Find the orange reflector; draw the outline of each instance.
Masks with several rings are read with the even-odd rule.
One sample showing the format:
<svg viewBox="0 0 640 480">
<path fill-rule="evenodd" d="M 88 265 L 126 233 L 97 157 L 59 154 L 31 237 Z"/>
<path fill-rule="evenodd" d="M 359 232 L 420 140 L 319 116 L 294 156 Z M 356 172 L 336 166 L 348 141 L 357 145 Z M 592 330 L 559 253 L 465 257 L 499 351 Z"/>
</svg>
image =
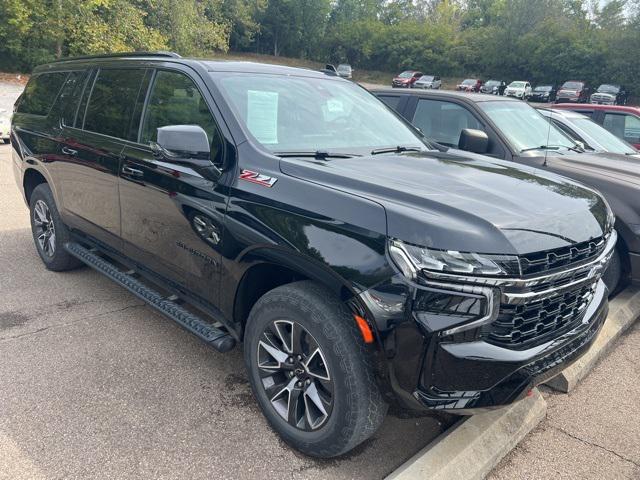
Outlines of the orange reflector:
<svg viewBox="0 0 640 480">
<path fill-rule="evenodd" d="M 365 319 L 358 315 L 354 315 L 354 317 L 362 335 L 364 342 L 368 344 L 374 342 L 374 337 L 370 327 Z"/>
<path fill-rule="evenodd" d="M 533 390 L 529 390 L 527 393 L 527 397 L 531 397 L 533 394 Z"/>
</svg>

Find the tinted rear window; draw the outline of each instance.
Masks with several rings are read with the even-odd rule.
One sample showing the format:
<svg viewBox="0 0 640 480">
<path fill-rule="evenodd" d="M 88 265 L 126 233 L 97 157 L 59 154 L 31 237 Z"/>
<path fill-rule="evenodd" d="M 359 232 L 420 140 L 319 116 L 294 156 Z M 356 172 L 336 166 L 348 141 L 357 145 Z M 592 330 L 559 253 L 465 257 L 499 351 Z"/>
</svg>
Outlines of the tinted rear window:
<svg viewBox="0 0 640 480">
<path fill-rule="evenodd" d="M 54 73 L 40 74 L 31 78 L 26 87 L 19 105 L 16 112 L 46 116 L 49 112 L 69 72 L 56 72 Z"/>
<path fill-rule="evenodd" d="M 139 123 L 139 118 L 133 119 L 136 102 L 146 70 L 142 69 L 107 69 L 99 72 L 91 93 L 84 121 L 84 129 L 109 136 L 133 140 L 137 140 L 132 132 L 137 133 L 137 129 L 131 127 L 132 122 Z"/>
</svg>

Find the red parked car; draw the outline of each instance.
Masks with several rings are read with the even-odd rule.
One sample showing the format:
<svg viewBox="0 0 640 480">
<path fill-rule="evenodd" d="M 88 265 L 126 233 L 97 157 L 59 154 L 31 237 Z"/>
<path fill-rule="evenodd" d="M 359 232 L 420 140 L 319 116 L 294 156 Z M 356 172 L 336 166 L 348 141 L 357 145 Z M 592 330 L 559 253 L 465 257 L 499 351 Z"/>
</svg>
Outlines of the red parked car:
<svg viewBox="0 0 640 480">
<path fill-rule="evenodd" d="M 577 103 L 586 103 L 589 101 L 590 93 L 590 89 L 585 81 L 576 81 L 572 80 L 570 81 L 566 81 L 560 88 L 557 93 L 556 99 L 556 103 L 568 102 Z"/>
<path fill-rule="evenodd" d="M 401 88 L 412 88 L 414 83 L 425 74 L 421 73 L 423 72 L 411 70 L 407 70 L 409 71 L 404 71 L 392 80 L 392 88 L 400 87 Z"/>
<path fill-rule="evenodd" d="M 479 92 L 483 84 L 483 81 L 479 79 L 466 79 L 456 86 L 457 90 L 469 92 Z"/>
<path fill-rule="evenodd" d="M 568 104 L 557 104 L 553 108 L 568 109 L 581 113 L 590 117 L 595 122 L 601 125 L 606 129 L 615 135 L 631 144 L 636 148 L 640 149 L 640 107 L 616 105 L 604 105 L 588 104 L 584 105 Z"/>
</svg>

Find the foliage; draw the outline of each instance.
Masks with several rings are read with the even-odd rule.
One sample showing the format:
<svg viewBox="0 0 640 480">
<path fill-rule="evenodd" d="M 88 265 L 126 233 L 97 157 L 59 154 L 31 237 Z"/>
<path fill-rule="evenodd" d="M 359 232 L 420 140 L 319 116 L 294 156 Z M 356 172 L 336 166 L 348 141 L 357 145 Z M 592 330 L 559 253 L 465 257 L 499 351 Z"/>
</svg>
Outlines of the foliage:
<svg viewBox="0 0 640 480">
<path fill-rule="evenodd" d="M 357 70 L 379 70 L 392 72 L 411 67 L 442 76 L 470 75 L 558 83 L 568 79 L 583 79 L 593 83 L 605 82 L 622 83 L 640 92 L 640 67 L 631 54 L 640 48 L 640 0 L 0 0 L 0 68 L 23 71 L 36 65 L 62 56 L 115 51 L 171 49 L 184 55 L 203 56 L 228 50 L 289 56 L 323 62 L 351 62 Z"/>
</svg>

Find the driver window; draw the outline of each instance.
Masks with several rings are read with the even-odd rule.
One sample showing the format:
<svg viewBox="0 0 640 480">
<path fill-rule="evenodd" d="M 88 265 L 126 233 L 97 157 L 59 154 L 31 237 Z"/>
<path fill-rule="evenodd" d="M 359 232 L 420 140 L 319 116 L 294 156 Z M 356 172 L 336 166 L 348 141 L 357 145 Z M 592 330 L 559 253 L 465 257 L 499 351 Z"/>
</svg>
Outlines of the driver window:
<svg viewBox="0 0 640 480">
<path fill-rule="evenodd" d="M 142 128 L 141 143 L 147 144 L 151 141 L 157 141 L 157 128 L 170 125 L 197 125 L 203 128 L 209 138 L 211 149 L 211 160 L 215 163 L 222 163 L 222 148 L 223 144 L 222 137 L 218 129 L 206 103 L 193 81 L 185 75 L 181 73 L 166 71 L 158 71 L 155 78 L 146 109 Z"/>
<path fill-rule="evenodd" d="M 420 99 L 417 106 L 412 123 L 422 131 L 426 137 L 434 140 L 439 143 L 457 148 L 461 131 L 466 128 L 484 130 L 484 128 L 468 110 L 457 104 L 444 101 Z"/>
</svg>

